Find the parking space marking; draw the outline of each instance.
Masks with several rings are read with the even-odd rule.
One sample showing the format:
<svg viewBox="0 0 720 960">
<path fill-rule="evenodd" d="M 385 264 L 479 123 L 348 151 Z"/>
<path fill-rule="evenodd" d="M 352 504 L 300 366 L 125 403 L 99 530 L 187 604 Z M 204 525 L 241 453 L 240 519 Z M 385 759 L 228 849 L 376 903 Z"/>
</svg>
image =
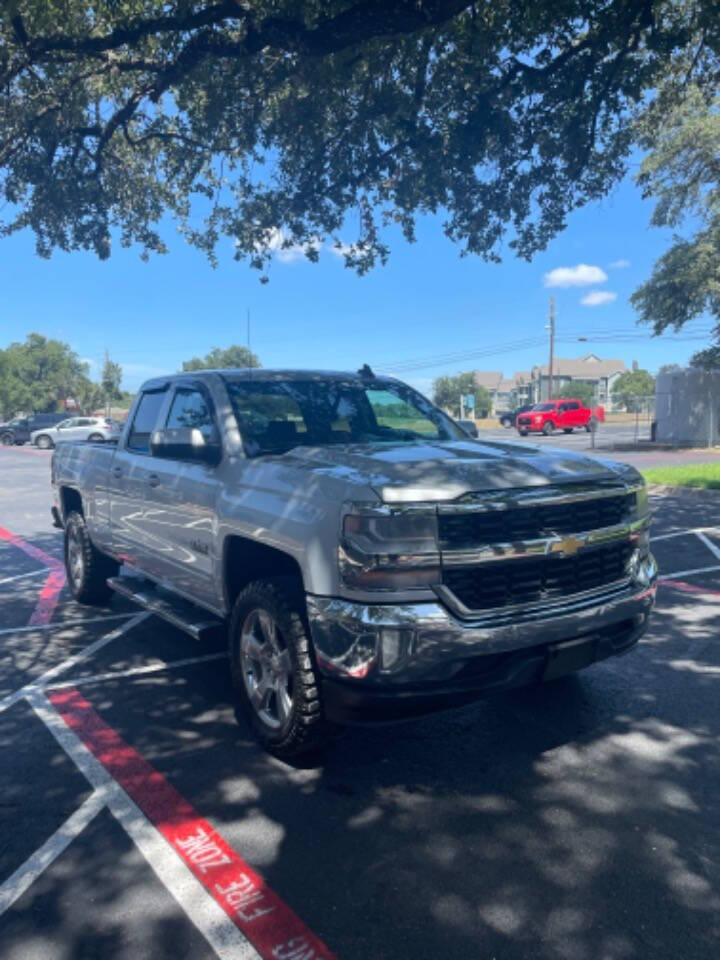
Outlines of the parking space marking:
<svg viewBox="0 0 720 960">
<path fill-rule="evenodd" d="M 24 633 L 65 628 L 112 621 L 120 619 L 132 617 L 132 613 L 126 612 L 126 613 L 106 615 L 105 616 L 63 621 L 62 620 L 34 625 L 30 625 L 22 627 L 4 628 L 0 630 L 0 636 L 12 635 L 20 633 Z"/>
<path fill-rule="evenodd" d="M 212 897 L 204 895 L 204 889 L 176 855 L 133 800 L 63 719 L 41 691 L 35 689 L 26 696 L 34 712 L 49 730 L 57 742 L 103 799 L 110 812 L 125 830 L 160 881 L 173 896 L 189 919 L 203 935 L 220 960 L 258 960 L 258 954 Z"/>
<path fill-rule="evenodd" d="M 204 655 L 167 662 L 92 675 L 77 677 L 69 681 L 48 684 L 46 688 L 50 690 L 55 690 L 76 687 L 80 685 L 85 686 L 125 678 L 130 678 L 184 667 L 219 660 L 227 660 L 227 654 L 223 652 Z"/>
<path fill-rule="evenodd" d="M 38 576 L 42 574 L 47 576 L 47 568 L 43 567 L 42 569 L 0 579 L 0 585 L 2 585 L 20 580 L 21 579 Z"/>
<path fill-rule="evenodd" d="M 659 581 L 664 582 L 668 582 L 673 579 L 679 577 L 695 575 L 720 571 L 720 565 L 715 565 L 707 567 L 696 568 L 674 572 L 670 574 L 662 575 L 658 577 Z"/>
<path fill-rule="evenodd" d="M 716 559 L 720 560 L 720 548 L 715 544 L 706 536 L 704 532 L 697 532 L 697 536 L 701 541 L 707 548 L 714 555 Z"/>
<path fill-rule="evenodd" d="M 88 658 L 103 647 L 128 632 L 135 626 L 151 616 L 148 612 L 144 611 L 135 615 L 127 614 L 121 616 L 132 618 L 120 627 L 103 636 L 80 651 L 48 670 L 32 681 L 13 693 L 0 700 L 0 713 L 26 697 L 34 691 L 42 689 L 51 680 L 77 664 Z M 84 622 L 95 622 L 93 621 L 80 621 Z"/>
<path fill-rule="evenodd" d="M 698 535 L 708 533 L 720 533 L 720 528 L 716 527 L 703 527 L 699 528 L 693 528 L 659 535 L 650 538 L 652 542 L 664 540 L 693 534 Z"/>
<path fill-rule="evenodd" d="M 105 801 L 100 791 L 94 791 L 91 795 L 40 848 L 33 853 L 0 887 L 0 917 L 8 910 L 86 827 L 105 806 Z"/>
<path fill-rule="evenodd" d="M 668 586 L 679 591 L 684 592 L 698 594 L 703 594 L 707 596 L 715 596 L 720 597 L 720 590 L 717 590 L 684 582 L 667 577 L 663 579 L 663 585 Z M 711 568 L 711 569 L 720 570 L 720 567 Z"/>
<path fill-rule="evenodd" d="M 66 579 L 64 565 L 57 559 L 3 527 L 0 527 L 0 540 L 4 540 L 23 551 L 27 555 L 38 560 L 48 568 L 48 572 L 35 608 L 29 621 L 30 625 L 41 625 L 48 624 L 52 618 L 61 592 L 65 585 Z"/>
<path fill-rule="evenodd" d="M 264 960 L 334 960 L 330 950 L 265 883 L 262 879 L 169 782 L 102 720 L 86 699 L 76 689 L 50 692 L 48 699 L 73 735 L 131 799 L 138 809 L 154 826 L 175 854 L 209 895 L 206 899 L 218 906 Z"/>
</svg>

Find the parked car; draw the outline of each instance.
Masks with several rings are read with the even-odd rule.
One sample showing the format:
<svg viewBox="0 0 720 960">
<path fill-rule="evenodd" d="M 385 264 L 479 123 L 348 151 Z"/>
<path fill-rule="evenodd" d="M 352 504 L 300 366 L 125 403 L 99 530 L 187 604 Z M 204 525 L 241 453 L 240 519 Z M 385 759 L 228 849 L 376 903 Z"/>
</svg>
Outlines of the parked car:
<svg viewBox="0 0 720 960">
<path fill-rule="evenodd" d="M 586 407 L 579 398 L 561 398 L 534 405 L 531 410 L 517 416 L 516 424 L 519 434 L 525 437 L 530 431 L 550 436 L 556 429 L 561 429 L 568 435 L 575 429 L 583 428 L 588 432 L 595 431 L 598 423 L 604 420 L 604 408 L 600 406 L 593 408 Z"/>
<path fill-rule="evenodd" d="M 67 413 L 44 413 L 35 414 L 25 418 L 21 417 L 15 418 L 0 426 L 0 442 L 4 445 L 21 445 L 30 441 L 32 432 L 45 428 L 52 428 L 67 418 Z"/>
<path fill-rule="evenodd" d="M 516 424 L 516 420 L 517 416 L 533 409 L 534 404 L 529 404 L 518 407 L 515 411 L 507 411 L 500 414 L 499 419 L 500 424 L 507 429 L 514 427 Z"/>
<path fill-rule="evenodd" d="M 549 451 L 541 458 L 533 446 L 471 440 L 454 421 L 410 387 L 365 369 L 360 374 L 259 370 L 198 371 L 149 380 L 139 392 L 117 445 L 61 444 L 52 457 L 53 517 L 65 531 L 65 559 L 70 589 L 78 603 L 99 603 L 115 590 L 200 639 L 212 632 L 227 636 L 235 696 L 261 743 L 285 757 L 319 746 L 337 724 L 397 720 L 464 703 L 489 693 L 552 679 L 630 649 L 644 632 L 654 600 L 657 570 L 649 548 L 649 514 L 644 480 L 633 467 L 566 451 Z M 121 565 L 137 575 L 122 577 Z"/>
<path fill-rule="evenodd" d="M 117 424 L 103 417 L 74 417 L 62 421 L 55 426 L 34 431 L 31 435 L 31 442 L 41 449 L 49 449 L 60 443 L 75 440 L 84 440 L 92 442 L 102 442 L 117 439 L 121 433 Z"/>
</svg>

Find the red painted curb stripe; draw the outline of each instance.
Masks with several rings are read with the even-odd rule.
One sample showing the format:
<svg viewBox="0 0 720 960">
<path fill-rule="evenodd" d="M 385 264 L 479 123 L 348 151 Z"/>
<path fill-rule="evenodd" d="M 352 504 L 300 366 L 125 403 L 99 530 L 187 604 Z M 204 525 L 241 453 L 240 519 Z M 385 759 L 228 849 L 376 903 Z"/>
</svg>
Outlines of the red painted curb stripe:
<svg viewBox="0 0 720 960">
<path fill-rule="evenodd" d="M 720 591 L 677 580 L 665 579 L 660 582 L 664 586 L 669 586 L 682 592 L 701 594 L 720 597 Z"/>
<path fill-rule="evenodd" d="M 334 956 L 321 940 L 313 934 L 293 912 L 265 883 L 262 879 L 197 812 L 168 781 L 106 724 L 76 689 L 49 692 L 49 699 L 66 723 L 127 793 L 244 935 L 266 960 L 334 960 Z"/>
<path fill-rule="evenodd" d="M 61 562 L 5 528 L 0 527 L 0 540 L 4 540 L 40 562 L 49 569 L 49 573 L 44 582 L 37 602 L 29 621 L 28 626 L 42 625 L 50 622 L 56 607 L 61 592 L 66 582 L 64 567 Z"/>
</svg>

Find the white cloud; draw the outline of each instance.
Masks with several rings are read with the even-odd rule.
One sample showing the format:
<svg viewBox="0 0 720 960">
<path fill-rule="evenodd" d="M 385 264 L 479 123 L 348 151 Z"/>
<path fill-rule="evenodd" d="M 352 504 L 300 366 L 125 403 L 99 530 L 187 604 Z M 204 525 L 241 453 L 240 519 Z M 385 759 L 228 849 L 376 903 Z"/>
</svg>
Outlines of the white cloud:
<svg viewBox="0 0 720 960">
<path fill-rule="evenodd" d="M 298 244 L 284 245 L 287 239 L 284 232 L 281 228 L 272 228 L 267 235 L 267 240 L 264 249 L 272 251 L 277 260 L 283 263 L 290 263 L 305 258 L 305 251 L 306 247 L 310 247 L 316 250 L 320 250 L 320 242 L 318 238 L 314 237 L 305 245 Z"/>
<path fill-rule="evenodd" d="M 549 287 L 580 287 L 605 282 L 608 278 L 605 272 L 600 267 L 584 264 L 579 264 L 574 267 L 560 267 L 552 270 L 544 275 L 544 286 Z"/>
<path fill-rule="evenodd" d="M 631 265 L 629 260 L 625 259 L 619 259 L 610 263 L 609 266 L 612 269 L 622 269 L 627 268 Z"/>
<path fill-rule="evenodd" d="M 590 292 L 581 299 L 581 303 L 584 305 L 593 307 L 613 302 L 618 298 L 616 292 L 595 290 Z"/>
</svg>

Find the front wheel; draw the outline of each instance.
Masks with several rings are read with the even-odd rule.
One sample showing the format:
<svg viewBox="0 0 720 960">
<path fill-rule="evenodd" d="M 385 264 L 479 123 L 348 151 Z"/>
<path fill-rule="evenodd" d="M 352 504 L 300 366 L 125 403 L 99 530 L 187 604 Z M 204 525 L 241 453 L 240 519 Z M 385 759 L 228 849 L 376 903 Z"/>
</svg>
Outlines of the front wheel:
<svg viewBox="0 0 720 960">
<path fill-rule="evenodd" d="M 64 550 L 67 579 L 73 597 L 79 602 L 85 604 L 104 604 L 114 592 L 107 585 L 107 578 L 117 575 L 119 568 L 119 564 L 93 546 L 88 533 L 84 518 L 80 512 L 72 511 L 65 520 L 65 531 Z"/>
<path fill-rule="evenodd" d="M 0 443 L 6 446 L 10 446 L 14 444 L 14 435 L 10 433 L 3 433 L 0 437 Z"/>
<path fill-rule="evenodd" d="M 542 428 L 542 433 L 546 436 L 550 436 L 553 432 L 554 428 L 552 423 L 546 422 Z"/>
<path fill-rule="evenodd" d="M 36 438 L 35 443 L 38 448 L 46 450 L 53 448 L 53 442 L 51 438 L 47 435 L 41 435 Z"/>
<path fill-rule="evenodd" d="M 259 741 L 270 752 L 280 757 L 289 758 L 320 747 L 327 741 L 331 728 L 324 717 L 320 696 L 319 679 L 311 654 L 308 632 L 298 604 L 279 580 L 252 582 L 242 590 L 234 604 L 229 631 L 229 648 L 233 685 L 238 704 L 248 719 Z"/>
<path fill-rule="evenodd" d="M 88 442 L 99 443 L 104 442 L 104 438 L 102 434 L 97 433 L 93 433 L 88 436 Z"/>
</svg>

